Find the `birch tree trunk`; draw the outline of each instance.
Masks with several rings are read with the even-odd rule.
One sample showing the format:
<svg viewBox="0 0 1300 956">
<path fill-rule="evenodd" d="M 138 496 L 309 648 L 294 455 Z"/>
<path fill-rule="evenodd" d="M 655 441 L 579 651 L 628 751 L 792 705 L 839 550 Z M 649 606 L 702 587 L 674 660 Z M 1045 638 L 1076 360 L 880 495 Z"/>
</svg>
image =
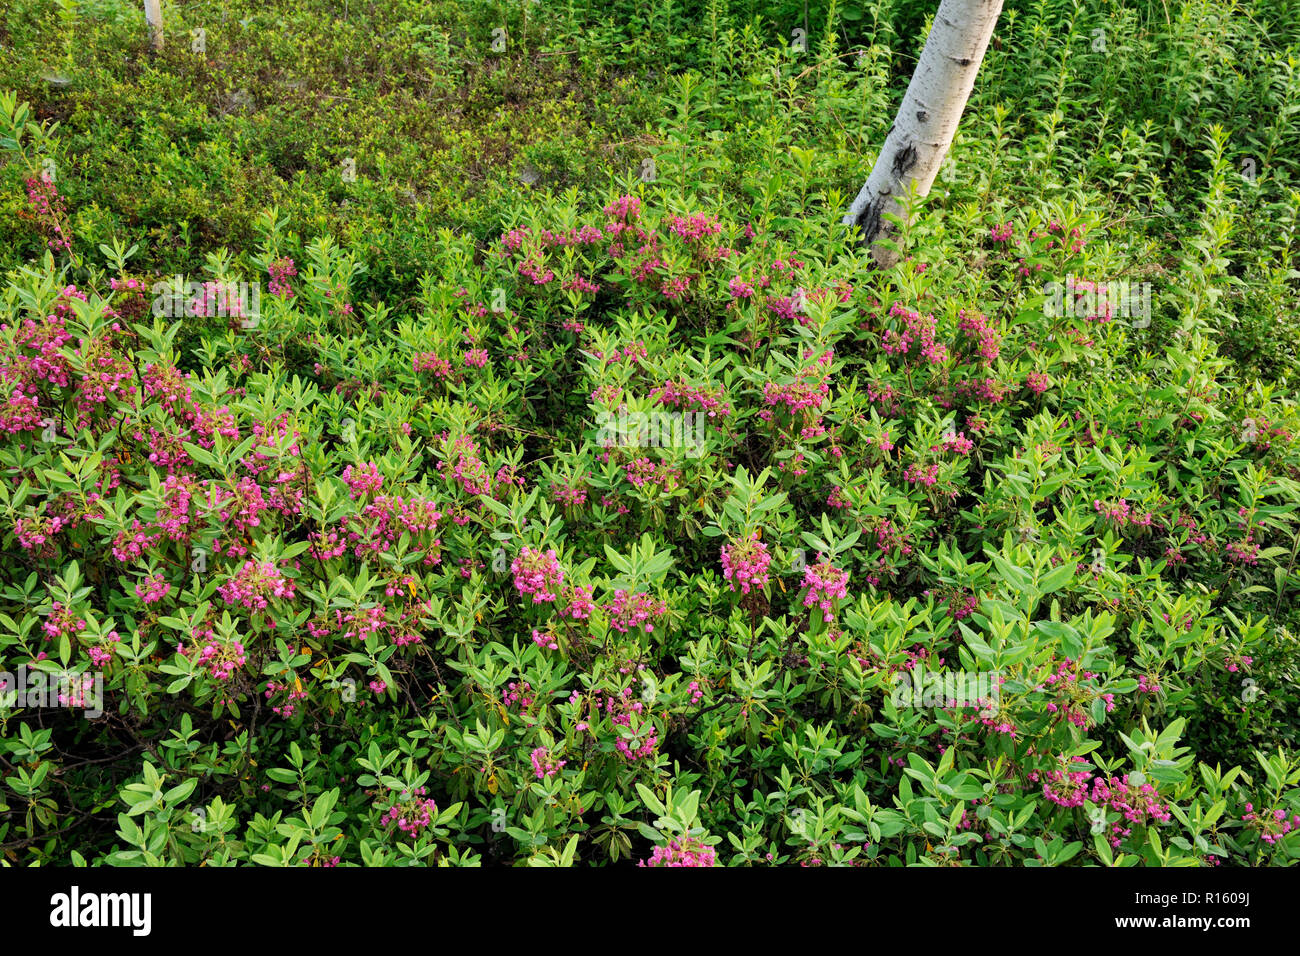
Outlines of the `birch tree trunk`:
<svg viewBox="0 0 1300 956">
<path fill-rule="evenodd" d="M 160 0 L 144 0 L 145 16 L 150 30 L 152 47 L 156 50 L 161 50 L 163 46 L 163 29 Z"/>
<path fill-rule="evenodd" d="M 886 214 L 902 215 L 901 200 L 914 182 L 919 195 L 928 194 L 951 144 L 1002 7 L 1004 0 L 942 0 L 901 106 L 870 175 L 842 221 L 845 226 L 860 226 L 862 242 L 869 245 L 878 267 L 887 268 L 897 262 L 897 253 L 879 245 L 879 240 L 892 235 L 896 227 L 885 218 Z"/>
</svg>

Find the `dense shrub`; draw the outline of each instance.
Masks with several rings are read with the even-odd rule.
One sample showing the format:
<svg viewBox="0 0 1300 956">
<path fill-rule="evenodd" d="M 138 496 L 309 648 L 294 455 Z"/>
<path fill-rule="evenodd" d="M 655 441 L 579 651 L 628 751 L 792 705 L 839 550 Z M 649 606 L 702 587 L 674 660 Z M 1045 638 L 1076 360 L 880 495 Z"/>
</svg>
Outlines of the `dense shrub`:
<svg viewBox="0 0 1300 956">
<path fill-rule="evenodd" d="M 135 744 L 151 769 L 120 793 L 133 808 L 108 859 L 380 860 L 526 856 L 578 834 L 580 857 L 646 855 L 648 808 L 737 860 L 1061 862 L 1080 851 L 1148 860 L 1268 859 L 1291 851 L 1245 808 L 1292 811 L 1294 641 L 1259 609 L 1282 601 L 1295 495 L 1294 408 L 1238 392 L 1201 330 L 1178 328 L 1167 350 L 1143 353 L 1141 334 L 1102 310 L 1044 316 L 1040 277 L 1090 274 L 1093 225 L 1082 218 L 989 224 L 984 275 L 1002 294 L 989 300 L 961 295 L 962 269 L 917 258 L 895 274 L 868 276 L 843 248 L 820 266 L 757 226 L 703 210 L 668 211 L 626 194 L 595 210 L 564 206 L 534 211 L 475 264 L 470 244 L 451 237 L 409 311 L 354 306 L 348 290 L 359 264 L 322 240 L 291 270 L 270 234 L 258 252 L 282 279 L 253 322 L 236 308 L 188 374 L 171 342 L 181 324 L 152 314 L 146 279 L 118 276 L 106 291 L 60 287 L 49 262 L 11 287 L 5 335 L 8 542 L 19 572 L 5 593 L 6 660 L 105 672 L 105 725 L 64 718 L 24 743 L 34 754 Z M 992 673 L 994 706 L 898 706 L 898 674 Z M 637 414 L 673 413 L 676 434 L 636 435 Z M 638 789 L 666 783 L 692 800 L 658 806 Z M 43 776 L 29 785 L 54 820 L 53 780 Z M 215 829 L 179 829 L 200 806 Z M 1086 813 L 1110 813 L 1094 841 Z M 66 797 L 93 793 L 90 773 Z"/>
<path fill-rule="evenodd" d="M 717 43 L 665 44 L 691 72 L 642 82 L 584 144 L 554 147 L 573 162 L 639 116 L 641 95 L 661 81 L 663 126 L 647 140 L 654 176 L 582 175 L 454 212 L 463 184 L 449 180 L 412 221 L 387 204 L 413 173 L 431 128 L 410 127 L 399 174 L 356 183 L 346 212 L 323 179 L 290 175 L 331 121 L 265 105 L 282 167 L 266 179 L 202 140 L 229 132 L 200 109 L 181 117 L 179 52 L 129 90 L 98 76 L 72 94 L 134 116 L 142 95 L 173 106 L 113 134 L 145 137 L 139 163 L 184 129 L 169 163 L 194 179 L 110 198 L 114 173 L 42 176 L 48 156 L 112 154 L 75 111 L 53 132 L 14 96 L 0 104 L 12 254 L 0 306 L 0 667 L 26 696 L 0 691 L 0 844 L 14 863 L 418 865 L 642 863 L 646 865 L 1287 864 L 1300 852 L 1296 704 L 1297 409 L 1288 385 L 1292 339 L 1271 329 L 1294 306 L 1292 156 L 1279 140 L 1258 183 L 1241 181 L 1229 107 L 1208 102 L 1170 130 L 1133 120 L 1111 151 L 1072 151 L 1059 111 L 1126 102 L 1112 75 L 1067 63 L 1101 6 L 1053 32 L 1060 10 L 1009 16 L 986 85 L 1029 105 L 1021 117 L 990 98 L 974 101 L 954 173 L 917 211 L 898 267 L 877 273 L 834 223 L 863 166 L 861 139 L 881 141 L 895 64 L 885 46 L 840 59 L 830 37 L 800 62 L 711 6 Z M 1134 43 L 1182 51 L 1210 8 L 1186 4 L 1177 23 L 1123 32 Z M 209 200 L 222 224 L 180 249 L 166 237 Z M 354 138 L 410 115 L 393 100 L 352 116 Z M 875 24 L 911 36 L 916 5 L 874 5 Z M 1165 200 L 1190 213 L 1165 225 L 1129 221 Z M 413 67 L 375 43 L 368 77 Z M 89 674 L 32 702 L 36 675 Z M 1249 69 L 1251 103 L 1289 96 Z M 1263 43 L 1253 28 L 1225 23 L 1226 43 Z M 599 54 L 573 80 L 605 85 Z M 841 124 L 849 101 L 864 112 L 852 136 Z M 423 35 L 401 7 L 393 29 Z M 456 12 L 478 31 L 492 12 Z M 539 84 L 525 102 L 562 102 Z"/>
</svg>

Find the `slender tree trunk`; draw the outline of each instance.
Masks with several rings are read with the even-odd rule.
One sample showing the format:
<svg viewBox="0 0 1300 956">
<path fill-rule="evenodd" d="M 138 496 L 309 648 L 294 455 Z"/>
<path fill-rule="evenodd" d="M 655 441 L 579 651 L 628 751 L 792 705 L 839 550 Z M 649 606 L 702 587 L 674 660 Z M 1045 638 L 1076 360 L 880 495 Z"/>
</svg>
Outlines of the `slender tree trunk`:
<svg viewBox="0 0 1300 956">
<path fill-rule="evenodd" d="M 163 46 L 163 27 L 160 0 L 144 0 L 146 20 L 150 30 L 152 47 L 156 50 L 161 50 Z"/>
<path fill-rule="evenodd" d="M 927 195 L 951 144 L 1002 7 L 1002 0 L 942 0 L 901 106 L 870 175 L 842 221 L 847 226 L 860 226 L 863 243 L 869 244 L 878 267 L 887 268 L 896 262 L 898 254 L 879 245 L 880 240 L 893 234 L 895 227 L 885 218 L 886 214 L 902 215 L 900 202 L 914 182 L 919 195 Z"/>
</svg>

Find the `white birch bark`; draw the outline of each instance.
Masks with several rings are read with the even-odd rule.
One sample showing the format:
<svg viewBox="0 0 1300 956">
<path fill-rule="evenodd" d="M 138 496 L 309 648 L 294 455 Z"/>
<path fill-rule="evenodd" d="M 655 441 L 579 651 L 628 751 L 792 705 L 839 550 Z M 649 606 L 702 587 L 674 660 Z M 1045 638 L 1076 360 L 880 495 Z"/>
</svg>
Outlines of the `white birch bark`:
<svg viewBox="0 0 1300 956">
<path fill-rule="evenodd" d="M 914 182 L 919 195 L 928 194 L 951 144 L 1002 7 L 1002 0 L 942 0 L 901 106 L 870 175 L 842 221 L 845 226 L 859 225 L 863 242 L 870 245 L 876 265 L 885 269 L 897 262 L 897 253 L 879 246 L 879 240 L 891 235 L 896 227 L 885 218 L 886 214 L 902 215 L 901 200 Z"/>
<path fill-rule="evenodd" d="M 163 27 L 160 0 L 144 0 L 145 16 L 150 30 L 152 47 L 156 50 L 161 50 L 163 46 Z"/>
</svg>

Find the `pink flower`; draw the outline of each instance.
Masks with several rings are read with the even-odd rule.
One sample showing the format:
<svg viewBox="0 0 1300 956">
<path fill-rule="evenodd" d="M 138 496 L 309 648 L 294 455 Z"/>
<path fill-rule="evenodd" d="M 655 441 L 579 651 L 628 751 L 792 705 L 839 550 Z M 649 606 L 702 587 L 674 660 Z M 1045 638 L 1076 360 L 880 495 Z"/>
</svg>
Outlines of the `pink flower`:
<svg viewBox="0 0 1300 956">
<path fill-rule="evenodd" d="M 1067 808 L 1082 806 L 1088 795 L 1088 783 L 1092 778 L 1092 774 L 1080 771 L 1072 772 L 1053 769 L 1046 774 L 1042 787 L 1043 796 L 1052 802 Z M 1073 761 L 1083 761 L 1082 757 L 1074 757 Z"/>
<path fill-rule="evenodd" d="M 965 437 L 964 431 L 956 433 L 944 435 L 941 444 L 931 447 L 931 451 L 952 452 L 962 455 L 967 455 L 974 449 L 974 443 Z"/>
<path fill-rule="evenodd" d="M 1131 834 L 1131 827 L 1124 827 L 1125 823 L 1143 825 L 1153 824 L 1170 820 L 1171 814 L 1167 806 L 1160 801 L 1160 796 L 1155 787 L 1148 783 L 1133 785 L 1126 780 L 1115 777 L 1105 779 L 1098 777 L 1092 782 L 1092 792 L 1089 797 L 1093 803 L 1119 813 L 1122 819 L 1111 826 L 1109 841 L 1112 847 L 1117 848 L 1123 838 Z"/>
<path fill-rule="evenodd" d="M 191 658 L 195 664 L 206 668 L 212 677 L 220 681 L 228 681 L 236 670 L 246 665 L 246 654 L 244 646 L 238 639 L 232 638 L 228 640 L 218 638 L 211 627 L 200 626 L 192 631 L 192 644 L 188 650 L 183 644 L 178 646 L 178 653 Z M 271 690 L 266 695 L 271 697 Z"/>
<path fill-rule="evenodd" d="M 592 599 L 593 595 L 593 588 L 589 586 L 579 585 L 572 587 L 564 587 L 564 607 L 560 617 L 571 617 L 576 620 L 583 620 L 589 618 L 596 606 Z"/>
<path fill-rule="evenodd" d="M 160 601 L 171 591 L 171 585 L 165 580 L 161 574 L 154 574 L 145 578 L 135 586 L 135 594 L 146 604 L 152 604 Z"/>
<path fill-rule="evenodd" d="M 647 633 L 652 633 L 654 626 L 650 619 L 662 617 L 667 612 L 666 603 L 651 598 L 649 594 L 642 592 L 632 594 L 625 590 L 620 589 L 615 591 L 613 601 L 601 607 L 610 615 L 610 625 L 623 634 L 632 628 L 643 629 Z"/>
<path fill-rule="evenodd" d="M 227 604 L 238 605 L 254 611 L 266 610 L 269 606 L 269 600 L 273 598 L 292 600 L 295 595 L 294 585 L 291 579 L 283 575 L 272 562 L 248 560 L 234 575 L 218 588 L 218 593 Z"/>
<path fill-rule="evenodd" d="M 703 214 L 693 214 L 688 217 L 670 216 L 668 220 L 670 230 L 677 235 L 690 242 L 697 242 L 701 239 L 717 234 L 721 229 L 721 225 L 714 217 Z"/>
<path fill-rule="evenodd" d="M 823 613 L 823 621 L 828 624 L 834 620 L 834 600 L 847 598 L 847 585 L 849 578 L 849 572 L 835 567 L 825 556 L 820 556 L 820 563 L 805 567 L 804 586 L 808 589 L 803 602 L 805 607 L 818 606 Z"/>
<path fill-rule="evenodd" d="M 293 258 L 283 257 L 268 263 L 268 290 L 271 295 L 290 299 L 295 294 L 289 280 L 298 275 Z"/>
<path fill-rule="evenodd" d="M 345 468 L 342 477 L 344 481 L 350 487 L 350 496 L 354 499 L 358 499 L 379 490 L 383 482 L 383 478 L 380 474 L 376 463 L 372 461 L 365 464 L 354 467 L 350 465 Z"/>
<path fill-rule="evenodd" d="M 388 806 L 379 821 L 381 826 L 396 824 L 399 831 L 411 838 L 415 838 L 431 825 L 437 810 L 435 801 L 426 797 L 427 787 L 418 787 L 414 792 L 402 791 L 399 800 Z"/>
<path fill-rule="evenodd" d="M 721 560 L 724 578 L 729 581 L 733 592 L 738 585 L 742 594 L 750 593 L 751 588 L 761 589 L 769 583 L 768 569 L 771 557 L 765 544 L 760 541 L 759 534 L 756 530 L 747 538 L 723 546 L 721 550 Z"/>
<path fill-rule="evenodd" d="M 559 773 L 560 769 L 568 763 L 564 760 L 554 760 L 546 747 L 538 747 L 531 752 L 530 758 L 536 776 L 539 780 L 555 776 Z"/>
<path fill-rule="evenodd" d="M 936 485 L 940 464 L 934 463 L 928 466 L 923 466 L 918 463 L 912 463 L 904 472 L 904 480 L 929 487 Z"/>
<path fill-rule="evenodd" d="M 623 195 L 612 203 L 604 207 L 604 212 L 608 215 L 623 223 L 629 223 L 638 218 L 641 210 L 641 202 L 639 198 L 629 195 Z"/>
<path fill-rule="evenodd" d="M 564 580 L 564 573 L 560 565 L 555 551 L 551 548 L 544 553 L 524 546 L 512 565 L 515 587 L 521 595 L 532 595 L 534 603 L 552 602 L 556 600 L 556 594 Z"/>
<path fill-rule="evenodd" d="M 749 299 L 754 296 L 755 290 L 753 285 L 745 281 L 739 276 L 735 276 L 728 282 L 728 288 L 730 293 L 733 298 L 742 299 Z"/>
<path fill-rule="evenodd" d="M 688 836 L 680 840 L 672 839 L 666 845 L 656 846 L 648 859 L 639 862 L 637 866 L 654 867 L 713 867 L 717 865 L 715 850 L 696 838 Z"/>
</svg>

